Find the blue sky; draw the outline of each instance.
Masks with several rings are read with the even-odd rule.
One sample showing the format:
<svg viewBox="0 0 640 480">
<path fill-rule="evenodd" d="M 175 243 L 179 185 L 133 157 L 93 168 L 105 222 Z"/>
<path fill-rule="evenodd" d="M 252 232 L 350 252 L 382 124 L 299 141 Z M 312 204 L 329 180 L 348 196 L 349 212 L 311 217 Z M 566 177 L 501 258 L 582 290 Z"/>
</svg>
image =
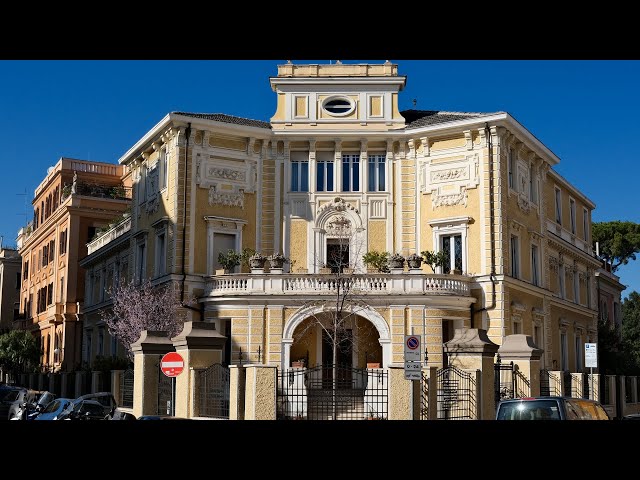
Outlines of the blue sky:
<svg viewBox="0 0 640 480">
<path fill-rule="evenodd" d="M 269 87 L 269 77 L 276 74 L 276 66 L 286 60 L 196 60 L 192 61 L 110 60 L 0 60 L 0 157 L 5 173 L 0 178 L 0 199 L 2 203 L 0 230 L 4 245 L 13 245 L 18 230 L 32 215 L 31 201 L 36 187 L 61 156 L 113 163 L 169 111 L 224 113 L 268 121 L 275 110 L 275 95 Z M 637 142 L 640 135 L 640 61 L 634 60 L 390 60 L 399 65 L 399 73 L 407 76 L 407 85 L 400 98 L 400 109 L 412 108 L 412 99 L 417 99 L 417 109 L 483 112 L 507 111 L 562 159 L 555 169 L 595 203 L 594 221 L 626 220 L 640 223 L 640 210 L 637 205 L 639 156 Z M 640 290 L 640 259 L 618 270 L 623 284 L 629 286 L 623 295 Z M 382 63 L 385 59 L 370 60 L 341 60 L 345 63 Z M 296 63 L 327 63 L 331 60 L 292 60 Z"/>
</svg>

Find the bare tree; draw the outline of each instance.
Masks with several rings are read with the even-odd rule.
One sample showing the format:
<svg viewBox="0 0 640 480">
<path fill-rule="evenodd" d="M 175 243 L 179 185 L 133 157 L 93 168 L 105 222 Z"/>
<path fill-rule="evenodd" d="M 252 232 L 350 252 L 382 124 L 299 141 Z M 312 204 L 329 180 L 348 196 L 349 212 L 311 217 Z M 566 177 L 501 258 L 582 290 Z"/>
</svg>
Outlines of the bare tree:
<svg viewBox="0 0 640 480">
<path fill-rule="evenodd" d="M 365 293 L 371 290 L 368 278 L 355 272 L 362 267 L 363 243 L 360 239 L 359 231 L 353 229 L 350 221 L 343 216 L 337 216 L 327 225 L 327 251 L 326 262 L 318 262 L 322 267 L 331 269 L 331 273 L 326 275 L 326 279 L 321 280 L 321 290 L 327 292 L 305 302 L 301 305 L 301 310 L 309 312 L 309 317 L 299 326 L 294 335 L 296 342 L 304 342 L 310 332 L 319 327 L 325 342 L 331 346 L 332 353 L 331 364 L 332 413 L 335 420 L 337 414 L 338 364 L 339 352 L 351 350 L 355 352 L 366 346 L 367 331 L 364 325 L 368 325 L 368 321 L 362 321 L 361 316 L 365 311 L 372 309 Z"/>
<path fill-rule="evenodd" d="M 117 337 L 123 344 L 130 359 L 134 358 L 130 345 L 138 340 L 143 330 L 166 331 L 170 338 L 177 335 L 182 329 L 184 321 L 178 313 L 180 303 L 177 299 L 175 284 L 154 287 L 148 279 L 140 285 L 136 285 L 134 281 L 123 283 L 107 292 L 111 295 L 113 305 L 111 309 L 101 311 L 101 317 L 106 324 L 111 335 Z"/>
</svg>

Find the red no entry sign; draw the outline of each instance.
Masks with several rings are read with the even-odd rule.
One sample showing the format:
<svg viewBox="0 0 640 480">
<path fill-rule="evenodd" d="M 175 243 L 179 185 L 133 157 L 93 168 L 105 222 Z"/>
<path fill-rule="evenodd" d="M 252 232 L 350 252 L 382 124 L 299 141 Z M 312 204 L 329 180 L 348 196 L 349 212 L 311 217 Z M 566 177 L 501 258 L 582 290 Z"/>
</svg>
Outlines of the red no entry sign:
<svg viewBox="0 0 640 480">
<path fill-rule="evenodd" d="M 175 352 L 169 352 L 162 357 L 160 366 L 163 373 L 168 377 L 175 377 L 179 375 L 183 371 L 184 367 L 184 361 L 183 357 L 179 354 Z"/>
</svg>

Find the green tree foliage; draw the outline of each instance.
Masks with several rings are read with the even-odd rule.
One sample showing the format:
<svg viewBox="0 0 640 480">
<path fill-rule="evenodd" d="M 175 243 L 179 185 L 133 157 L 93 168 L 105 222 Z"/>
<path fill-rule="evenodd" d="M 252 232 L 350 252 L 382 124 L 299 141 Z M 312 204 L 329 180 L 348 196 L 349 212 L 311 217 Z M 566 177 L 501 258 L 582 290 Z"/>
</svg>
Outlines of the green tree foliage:
<svg viewBox="0 0 640 480">
<path fill-rule="evenodd" d="M 32 371 L 39 363 L 40 350 L 36 340 L 30 332 L 22 330 L 13 330 L 0 336 L 0 365 L 7 369 L 17 373 Z"/>
<path fill-rule="evenodd" d="M 626 221 L 612 221 L 610 222 L 596 222 L 592 224 L 592 233 L 593 241 L 599 243 L 599 252 L 600 258 L 611 264 L 614 273 L 620 265 L 625 265 L 631 260 L 636 260 L 636 254 L 640 252 L 640 224 Z"/>
<path fill-rule="evenodd" d="M 449 259 L 448 254 L 444 251 L 435 252 L 426 250 L 426 251 L 421 252 L 425 264 L 429 265 L 433 273 L 435 273 L 437 267 L 445 267 L 449 263 Z"/>
<path fill-rule="evenodd" d="M 640 294 L 634 291 L 622 302 L 622 329 L 615 327 L 608 321 L 598 321 L 598 327 L 599 369 L 601 373 L 621 375 L 640 375 Z"/>
<path fill-rule="evenodd" d="M 625 353 L 626 363 L 630 374 L 640 375 L 640 294 L 634 290 L 622 303 L 622 335 L 623 349 Z"/>
</svg>

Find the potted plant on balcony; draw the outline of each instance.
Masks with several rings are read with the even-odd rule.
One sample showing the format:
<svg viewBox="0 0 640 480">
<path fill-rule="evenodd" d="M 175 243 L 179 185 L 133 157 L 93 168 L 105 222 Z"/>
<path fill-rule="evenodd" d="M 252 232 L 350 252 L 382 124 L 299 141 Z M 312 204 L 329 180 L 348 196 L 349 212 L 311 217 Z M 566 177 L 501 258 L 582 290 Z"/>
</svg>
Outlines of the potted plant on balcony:
<svg viewBox="0 0 640 480">
<path fill-rule="evenodd" d="M 405 258 L 405 257 L 398 253 L 393 253 L 389 258 L 389 267 L 392 269 L 404 268 Z"/>
<path fill-rule="evenodd" d="M 267 260 L 267 257 L 262 255 L 262 254 L 256 252 L 248 258 L 248 262 L 251 269 L 263 269 Z"/>
<path fill-rule="evenodd" d="M 410 269 L 419 269 L 423 260 L 422 256 L 415 253 L 414 253 L 408 256 L 407 259 L 407 263 Z"/>
<path fill-rule="evenodd" d="M 269 261 L 271 270 L 272 269 L 282 269 L 284 264 L 285 263 L 289 261 L 285 256 L 280 253 L 275 253 L 267 257 L 268 262 Z"/>
<path fill-rule="evenodd" d="M 447 254 L 443 251 L 435 252 L 426 250 L 421 253 L 425 263 L 429 265 L 433 272 L 436 273 L 436 267 L 444 267 L 449 263 L 449 258 Z"/>
<path fill-rule="evenodd" d="M 225 274 L 229 272 L 241 263 L 242 255 L 237 252 L 233 250 L 229 249 L 226 253 L 221 251 L 218 256 L 218 260 L 219 264 L 223 267 Z"/>
<path fill-rule="evenodd" d="M 388 261 L 389 262 L 389 252 L 380 252 L 376 250 L 371 250 L 363 255 L 363 262 L 367 267 L 368 274 L 370 270 L 374 273 L 389 273 Z"/>
</svg>

